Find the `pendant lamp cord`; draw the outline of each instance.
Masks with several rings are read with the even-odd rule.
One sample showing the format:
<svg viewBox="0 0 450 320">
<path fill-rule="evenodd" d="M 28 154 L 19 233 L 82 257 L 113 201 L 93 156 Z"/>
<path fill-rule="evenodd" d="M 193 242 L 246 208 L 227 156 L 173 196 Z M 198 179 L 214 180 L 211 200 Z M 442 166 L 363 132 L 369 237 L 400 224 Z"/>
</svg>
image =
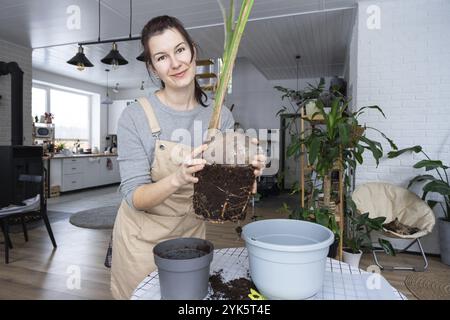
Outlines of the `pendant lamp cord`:
<svg viewBox="0 0 450 320">
<path fill-rule="evenodd" d="M 130 25 L 129 38 L 131 38 L 132 28 L 132 0 L 130 0 Z"/>
<path fill-rule="evenodd" d="M 100 30 L 101 22 L 100 18 L 101 20 L 100 9 L 100 0 L 98 0 L 98 41 L 100 41 Z"/>
<path fill-rule="evenodd" d="M 109 97 L 109 71 L 108 69 L 104 70 L 107 72 L 107 97 Z"/>
</svg>

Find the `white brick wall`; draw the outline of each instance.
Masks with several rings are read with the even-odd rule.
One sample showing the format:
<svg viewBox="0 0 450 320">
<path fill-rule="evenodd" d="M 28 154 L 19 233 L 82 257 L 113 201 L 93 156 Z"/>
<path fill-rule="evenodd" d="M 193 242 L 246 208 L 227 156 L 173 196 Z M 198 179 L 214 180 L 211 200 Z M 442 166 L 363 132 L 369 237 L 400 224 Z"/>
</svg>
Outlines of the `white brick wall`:
<svg viewBox="0 0 450 320">
<path fill-rule="evenodd" d="M 32 49 L 23 47 L 0 39 L 0 61 L 7 62 L 17 62 L 24 73 L 23 78 L 23 121 L 24 145 L 31 145 L 32 124 L 31 111 L 31 98 L 32 76 Z M 0 100 L 0 145 L 11 145 L 11 102 L 10 75 L 5 76 L 0 76 L 0 95 L 3 97 Z"/>
<path fill-rule="evenodd" d="M 369 126 L 373 126 L 381 130 L 395 141 L 399 148 L 420 144 L 431 158 L 440 159 L 446 163 L 450 163 L 450 45 L 449 37 L 450 31 L 450 0 L 397 0 L 395 1 L 363 1 L 358 4 L 357 53 L 357 88 L 356 103 L 358 107 L 375 104 L 379 105 L 386 114 L 387 120 L 372 111 L 360 119 Z M 374 161 L 367 161 L 358 169 L 357 184 L 369 181 L 386 181 L 405 187 L 410 178 L 422 172 L 412 168 L 412 164 L 423 158 L 415 155 L 405 155 L 394 160 L 384 159 L 376 169 Z M 381 29 L 370 30 L 366 23 L 369 15 L 366 11 L 369 5 L 377 5 L 381 10 Z M 438 253 L 437 237 L 435 233 L 428 240 L 426 246 L 429 252 Z M 383 143 L 384 149 L 389 150 L 387 143 Z M 377 135 L 372 135 L 380 141 Z"/>
</svg>

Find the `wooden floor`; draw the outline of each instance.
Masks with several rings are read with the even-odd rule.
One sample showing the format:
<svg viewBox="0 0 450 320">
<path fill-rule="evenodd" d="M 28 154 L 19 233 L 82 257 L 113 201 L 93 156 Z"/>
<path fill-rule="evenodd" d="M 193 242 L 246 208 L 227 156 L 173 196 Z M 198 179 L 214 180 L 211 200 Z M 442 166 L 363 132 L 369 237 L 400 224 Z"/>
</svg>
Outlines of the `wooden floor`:
<svg viewBox="0 0 450 320">
<path fill-rule="evenodd" d="M 4 252 L 2 243 L 0 250 L 0 299 L 112 299 L 109 288 L 110 276 L 109 269 L 103 265 L 111 233 L 111 230 L 98 230 L 79 228 L 70 224 L 68 220 L 55 222 L 52 226 L 58 246 L 57 250 L 53 249 L 45 227 L 40 227 L 29 231 L 30 242 L 25 242 L 21 233 L 11 234 L 14 249 L 10 251 L 10 261 L 8 265 L 4 264 Z M 238 226 L 234 223 L 216 224 L 207 223 L 207 238 L 213 242 L 216 248 L 245 246 L 234 229 Z M 415 299 L 402 283 L 409 272 L 395 272 L 383 272 L 383 276 L 395 287 L 406 295 L 408 299 Z M 275 211 L 281 204 L 279 200 L 258 203 L 254 213 L 265 218 L 274 217 L 283 217 Z M 439 258 L 430 258 L 430 266 L 428 273 L 437 270 L 450 270 L 450 268 L 439 262 Z M 406 254 L 396 258 L 407 263 L 420 263 L 419 256 Z M 79 270 L 81 278 L 80 288 L 73 288 L 72 276 Z M 364 255 L 360 267 L 365 268 L 373 263 L 371 255 Z M 242 225 L 251 221 L 247 219 Z M 248 217 L 253 213 L 249 212 Z"/>
<path fill-rule="evenodd" d="M 382 271 L 381 273 L 386 280 L 394 287 L 406 296 L 407 299 L 412 300 L 418 299 L 408 290 L 404 283 L 407 276 L 415 271 Z M 408 254 L 399 254 L 394 257 L 383 255 L 379 255 L 379 260 L 382 265 L 400 266 L 411 265 L 423 266 L 423 259 L 420 255 L 407 253 Z M 440 258 L 435 256 L 427 256 L 429 266 L 425 272 L 432 273 L 441 271 L 450 272 L 450 267 L 440 262 Z M 366 270 L 370 266 L 375 264 L 372 254 L 367 253 L 362 256 L 360 264 L 360 268 Z"/>
</svg>

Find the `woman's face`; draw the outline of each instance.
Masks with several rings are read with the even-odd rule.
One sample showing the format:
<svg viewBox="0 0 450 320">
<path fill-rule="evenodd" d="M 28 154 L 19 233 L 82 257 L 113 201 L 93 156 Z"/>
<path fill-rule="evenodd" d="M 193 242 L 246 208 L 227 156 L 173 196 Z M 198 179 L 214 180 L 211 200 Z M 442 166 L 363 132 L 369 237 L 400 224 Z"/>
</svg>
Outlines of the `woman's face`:
<svg viewBox="0 0 450 320">
<path fill-rule="evenodd" d="M 188 44 L 182 35 L 175 29 L 171 28 L 165 30 L 160 34 L 151 37 L 148 41 L 149 49 L 154 70 L 160 79 L 164 82 L 166 87 L 181 88 L 191 85 L 194 80 L 196 71 L 195 58 L 195 53 L 191 63 L 192 54 Z"/>
</svg>

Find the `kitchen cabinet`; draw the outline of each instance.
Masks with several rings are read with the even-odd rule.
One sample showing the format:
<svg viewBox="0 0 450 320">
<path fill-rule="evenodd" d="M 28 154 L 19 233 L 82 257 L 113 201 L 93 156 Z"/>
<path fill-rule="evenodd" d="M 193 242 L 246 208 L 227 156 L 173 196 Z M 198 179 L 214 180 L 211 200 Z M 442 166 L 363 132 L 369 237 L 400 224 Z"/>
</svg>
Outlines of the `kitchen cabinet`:
<svg viewBox="0 0 450 320">
<path fill-rule="evenodd" d="M 120 174 L 117 159 L 117 155 L 103 156 L 93 156 L 78 156 L 62 158 L 59 159 L 56 157 L 50 160 L 51 162 L 50 186 L 61 186 L 61 192 L 70 191 L 93 187 L 117 183 L 120 183 Z"/>
<path fill-rule="evenodd" d="M 78 173 L 83 173 L 84 169 L 84 160 L 86 159 L 79 159 L 73 158 L 75 159 L 63 159 L 63 175 L 68 175 Z"/>
<path fill-rule="evenodd" d="M 105 184 L 110 184 L 120 180 L 119 168 L 118 167 L 117 157 L 103 157 L 100 161 L 100 178 L 102 183 Z"/>
<path fill-rule="evenodd" d="M 129 104 L 135 102 L 132 100 L 115 100 L 112 104 L 108 106 L 108 134 L 117 134 L 117 127 L 120 116 L 123 111 Z"/>
<path fill-rule="evenodd" d="M 84 165 L 85 171 L 85 177 L 84 186 L 85 188 L 97 186 L 97 185 L 102 184 L 100 180 L 100 171 L 101 167 L 100 164 L 101 158 L 99 157 L 90 157 L 82 160 L 86 161 L 85 162 L 85 167 Z"/>
<path fill-rule="evenodd" d="M 82 189 L 84 185 L 84 175 L 81 173 L 78 173 L 74 174 L 69 174 L 63 175 L 63 177 L 61 189 L 62 192 L 70 191 L 78 189 Z"/>
</svg>

